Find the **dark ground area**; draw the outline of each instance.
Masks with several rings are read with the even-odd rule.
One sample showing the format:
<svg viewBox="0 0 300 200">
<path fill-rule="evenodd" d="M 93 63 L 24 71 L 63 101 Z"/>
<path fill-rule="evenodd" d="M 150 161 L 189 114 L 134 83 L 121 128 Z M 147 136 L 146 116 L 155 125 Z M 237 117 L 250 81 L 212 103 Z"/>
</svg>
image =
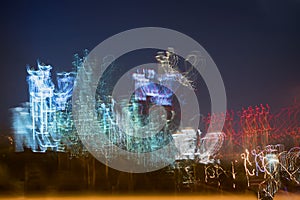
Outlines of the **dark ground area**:
<svg viewBox="0 0 300 200">
<path fill-rule="evenodd" d="M 0 151 L 0 195 L 11 196 L 27 195 L 56 194 L 104 194 L 161 194 L 223 194 L 255 194 L 255 187 L 248 189 L 243 165 L 240 159 L 236 165 L 236 177 L 235 181 L 230 174 L 220 173 L 218 178 L 205 178 L 205 168 L 209 165 L 197 164 L 187 161 L 178 163 L 181 169 L 172 169 L 168 167 L 157 171 L 146 173 L 134 174 L 117 171 L 108 167 L 96 160 L 91 156 L 75 158 L 71 158 L 67 153 L 50 152 L 44 153 L 32 153 L 29 149 L 24 152 L 17 153 L 13 151 L 12 145 L 7 145 L 7 147 L 2 147 Z M 224 170 L 230 171 L 231 163 L 225 160 L 220 163 Z M 293 186 L 286 186 L 284 190 L 295 193 L 300 189 Z M 192 166 L 188 173 L 184 170 L 184 166 Z"/>
</svg>

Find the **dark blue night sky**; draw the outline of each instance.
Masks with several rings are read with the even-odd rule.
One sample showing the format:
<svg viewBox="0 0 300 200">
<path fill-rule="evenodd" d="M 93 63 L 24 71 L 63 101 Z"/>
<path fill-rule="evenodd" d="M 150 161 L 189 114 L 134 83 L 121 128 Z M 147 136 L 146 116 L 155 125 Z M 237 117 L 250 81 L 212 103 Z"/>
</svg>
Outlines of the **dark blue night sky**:
<svg viewBox="0 0 300 200">
<path fill-rule="evenodd" d="M 212 57 L 222 74 L 226 89 L 229 109 L 240 109 L 245 106 L 269 103 L 274 110 L 292 103 L 295 97 L 300 97 L 300 0 L 269 1 L 265 0 L 229 1 L 133 1 L 46 1 L 1 1 L 0 12 L 1 32 L 0 30 L 1 79 L 0 124 L 1 130 L 9 128 L 9 108 L 28 100 L 26 76 L 26 65 L 35 66 L 37 58 L 50 64 L 58 71 L 71 70 L 71 64 L 74 53 L 81 52 L 84 48 L 92 49 L 102 41 L 109 37 L 122 31 L 134 28 L 151 26 L 168 28 L 176 30 L 188 35 L 200 43 Z"/>
</svg>

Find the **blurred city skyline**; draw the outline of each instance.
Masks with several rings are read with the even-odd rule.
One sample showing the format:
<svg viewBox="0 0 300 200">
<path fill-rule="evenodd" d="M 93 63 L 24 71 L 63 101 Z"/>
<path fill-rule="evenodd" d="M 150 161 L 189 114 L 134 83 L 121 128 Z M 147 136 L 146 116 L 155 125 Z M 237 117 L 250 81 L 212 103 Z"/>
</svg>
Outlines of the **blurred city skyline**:
<svg viewBox="0 0 300 200">
<path fill-rule="evenodd" d="M 228 109 L 239 110 L 243 107 L 254 106 L 260 104 L 270 104 L 272 111 L 276 111 L 280 108 L 292 104 L 295 98 L 300 98 L 299 66 L 300 38 L 299 39 L 300 1 L 258 1 L 228 1 L 224 2 L 218 1 L 203 2 L 193 1 L 176 2 L 166 1 L 141 2 L 137 1 L 120 2 L 114 1 L 35 1 L 3 2 L 0 9 L 1 17 L 0 49 L 1 53 L 2 69 L 0 82 L 2 96 L 0 105 L 0 131 L 8 129 L 10 125 L 10 115 L 8 109 L 17 106 L 21 103 L 28 101 L 28 89 L 26 79 L 26 64 L 35 67 L 37 58 L 53 66 L 53 73 L 61 71 L 70 71 L 72 67 L 73 53 L 81 53 L 83 49 L 92 49 L 105 39 L 120 32 L 134 28 L 150 26 L 169 28 L 183 33 L 193 38 L 205 48 L 217 65 L 221 73 L 226 88 Z M 205 90 L 206 85 L 200 85 L 197 91 L 204 102 L 209 102 L 208 94 Z M 138 63 L 143 61 L 143 57 L 136 57 Z M 209 111 L 203 108 L 203 112 Z M 153 55 L 148 55 L 154 59 Z"/>
</svg>

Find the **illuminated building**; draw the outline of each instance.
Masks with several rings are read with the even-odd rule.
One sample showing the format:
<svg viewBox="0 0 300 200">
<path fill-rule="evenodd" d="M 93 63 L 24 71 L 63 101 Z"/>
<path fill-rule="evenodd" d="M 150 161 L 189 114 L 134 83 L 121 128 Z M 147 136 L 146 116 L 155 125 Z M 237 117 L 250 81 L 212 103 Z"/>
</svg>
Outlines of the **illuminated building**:
<svg viewBox="0 0 300 200">
<path fill-rule="evenodd" d="M 134 81 L 135 93 L 129 102 L 123 101 L 115 102 L 110 95 L 98 95 L 96 109 L 98 122 L 102 131 L 109 139 L 112 143 L 127 151 L 142 153 L 156 150 L 167 144 L 174 139 L 176 145 L 178 150 L 177 160 L 188 159 L 194 159 L 195 155 L 202 158 L 202 162 L 213 162 L 213 155 L 217 153 L 220 148 L 223 141 L 222 137 L 214 137 L 212 132 L 209 138 L 209 134 L 200 140 L 200 135 L 188 127 L 175 131 L 176 123 L 174 119 L 175 113 L 173 106 L 173 92 L 182 84 L 188 85 L 188 79 L 175 70 L 169 65 L 177 59 L 172 53 L 167 51 L 165 57 L 161 52 L 156 58 L 160 63 L 165 73 L 161 73 L 153 69 L 141 69 L 132 74 L 132 78 Z M 29 87 L 29 101 L 28 106 L 13 109 L 13 125 L 15 132 L 15 145 L 16 151 L 23 151 L 23 145 L 35 152 L 46 152 L 47 150 L 60 151 L 67 151 L 76 156 L 86 152 L 85 148 L 82 144 L 77 134 L 73 121 L 71 99 L 76 73 L 81 67 L 88 53 L 86 50 L 82 59 L 76 54 L 73 64 L 75 68 L 73 72 L 56 73 L 57 81 L 56 87 L 52 81 L 51 76 L 51 72 L 52 66 L 39 63 L 36 70 L 27 68 L 28 75 L 27 79 Z M 151 134 L 160 122 L 161 111 L 156 111 L 154 118 L 149 118 L 149 109 L 151 105 L 156 105 L 163 106 L 167 115 L 167 121 L 163 128 L 156 134 L 150 137 L 137 137 L 143 135 Z M 101 87 L 100 94 L 105 94 L 105 88 Z M 139 129 L 146 124 L 149 124 L 146 129 Z M 82 106 L 86 106 L 83 100 Z"/>
</svg>

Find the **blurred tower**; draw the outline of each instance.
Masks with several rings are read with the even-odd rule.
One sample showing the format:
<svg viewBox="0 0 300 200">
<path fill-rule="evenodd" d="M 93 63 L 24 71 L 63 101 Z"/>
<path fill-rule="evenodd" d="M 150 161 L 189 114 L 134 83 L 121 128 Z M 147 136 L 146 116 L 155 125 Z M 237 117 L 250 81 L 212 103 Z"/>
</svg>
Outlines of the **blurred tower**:
<svg viewBox="0 0 300 200">
<path fill-rule="evenodd" d="M 27 68 L 28 75 L 27 80 L 29 85 L 30 105 L 30 113 L 32 121 L 32 132 L 31 139 L 32 137 L 31 147 L 32 151 L 37 152 L 45 152 L 48 147 L 55 147 L 56 145 L 51 136 L 52 132 L 51 128 L 54 122 L 54 116 L 55 108 L 53 103 L 54 89 L 54 85 L 51 79 L 51 75 L 50 70 L 53 68 L 49 65 L 42 65 L 38 62 L 38 69 L 37 71 Z"/>
<path fill-rule="evenodd" d="M 12 115 L 12 120 L 13 120 L 12 124 L 14 131 L 14 136 L 15 150 L 16 152 L 20 152 L 24 151 L 24 145 L 28 148 L 30 148 L 32 144 L 32 122 L 30 114 L 30 107 L 28 103 L 24 103 L 19 107 L 13 108 L 11 109 Z"/>
</svg>

